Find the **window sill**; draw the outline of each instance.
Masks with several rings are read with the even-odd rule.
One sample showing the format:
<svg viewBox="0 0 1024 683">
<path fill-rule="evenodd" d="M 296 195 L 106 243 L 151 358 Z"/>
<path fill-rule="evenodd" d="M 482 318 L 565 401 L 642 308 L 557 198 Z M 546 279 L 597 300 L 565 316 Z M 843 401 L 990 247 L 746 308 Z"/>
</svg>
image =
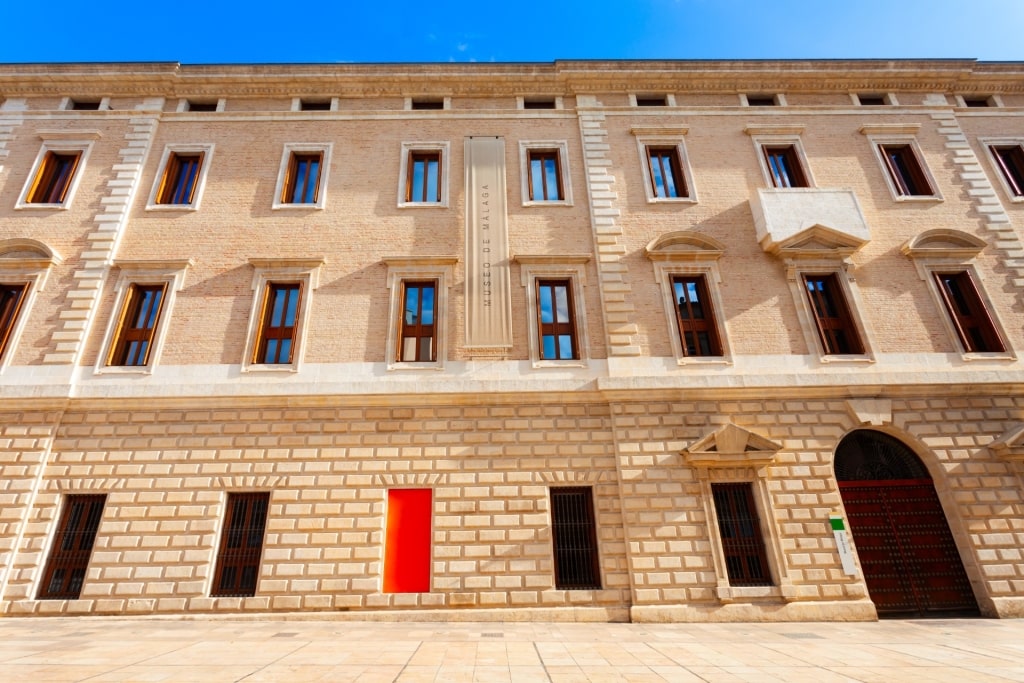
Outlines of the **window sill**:
<svg viewBox="0 0 1024 683">
<path fill-rule="evenodd" d="M 647 196 L 647 202 L 651 204 L 697 204 L 698 200 L 693 197 L 677 197 L 673 198 L 655 197 Z"/>
<path fill-rule="evenodd" d="M 190 212 L 197 211 L 199 207 L 198 204 L 148 204 L 145 208 L 146 211 L 173 211 Z"/>
<path fill-rule="evenodd" d="M 31 203 L 23 202 L 15 205 L 16 210 L 26 209 L 29 210 L 68 210 L 70 207 L 70 203 Z"/>
<path fill-rule="evenodd" d="M 153 373 L 153 368 L 151 365 L 143 366 L 119 366 L 106 365 L 95 368 L 94 374 L 99 375 L 143 376 L 151 376 Z"/>
<path fill-rule="evenodd" d="M 571 360 L 533 360 L 533 368 L 537 369 L 554 368 L 585 368 L 589 366 L 586 361 L 578 359 Z"/>
<path fill-rule="evenodd" d="M 894 200 L 898 202 L 925 202 L 923 203 L 931 202 L 938 203 L 943 201 L 942 197 L 935 195 L 895 195 Z"/>
<path fill-rule="evenodd" d="M 273 203 L 271 208 L 275 211 L 279 210 L 292 211 L 301 211 L 324 210 L 324 201 L 314 203 L 283 203 L 277 202 Z"/>
<path fill-rule="evenodd" d="M 289 373 L 293 374 L 298 372 L 298 367 L 294 364 L 249 364 L 242 367 L 241 373 Z"/>
<path fill-rule="evenodd" d="M 872 364 L 876 362 L 874 357 L 870 355 L 852 354 L 819 355 L 819 362 L 825 364 L 843 363 L 858 364 Z"/>
<path fill-rule="evenodd" d="M 522 202 L 522 207 L 569 207 L 573 206 L 573 202 L 568 200 L 526 200 Z"/>
<path fill-rule="evenodd" d="M 445 370 L 442 362 L 407 362 L 395 361 L 388 364 L 387 369 L 389 372 L 416 371 L 431 371 L 436 372 Z"/>
<path fill-rule="evenodd" d="M 400 209 L 417 208 L 440 209 L 444 209 L 448 208 L 447 202 L 399 202 L 397 206 Z"/>
<path fill-rule="evenodd" d="M 1005 361 L 1009 362 L 1016 361 L 1017 357 L 1011 352 L 963 352 L 960 357 L 966 362 L 979 361 Z"/>
<path fill-rule="evenodd" d="M 731 357 L 722 356 L 708 357 L 700 357 L 684 356 L 682 357 L 677 357 L 677 363 L 679 366 L 696 365 L 733 365 Z"/>
</svg>

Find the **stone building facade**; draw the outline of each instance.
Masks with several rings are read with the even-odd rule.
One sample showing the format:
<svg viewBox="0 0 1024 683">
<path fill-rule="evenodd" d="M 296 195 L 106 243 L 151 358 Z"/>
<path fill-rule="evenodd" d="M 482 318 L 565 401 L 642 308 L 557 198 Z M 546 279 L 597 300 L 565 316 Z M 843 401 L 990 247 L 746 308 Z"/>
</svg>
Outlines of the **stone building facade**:
<svg viewBox="0 0 1024 683">
<path fill-rule="evenodd" d="M 0 613 L 11 615 L 332 612 L 367 618 L 535 619 L 659 621 L 872 619 L 889 614 L 1024 615 L 1024 222 L 1024 64 L 925 60 L 886 62 L 557 62 L 553 64 L 183 66 L 174 64 L 0 65 Z"/>
</svg>

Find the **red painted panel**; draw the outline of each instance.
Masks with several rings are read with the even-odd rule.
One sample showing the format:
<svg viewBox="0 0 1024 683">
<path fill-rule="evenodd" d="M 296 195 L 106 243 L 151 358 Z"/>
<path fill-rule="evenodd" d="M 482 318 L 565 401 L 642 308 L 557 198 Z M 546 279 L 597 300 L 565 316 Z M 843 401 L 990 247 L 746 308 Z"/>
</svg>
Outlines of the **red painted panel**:
<svg viewBox="0 0 1024 683">
<path fill-rule="evenodd" d="M 431 539 L 432 523 L 432 489 L 395 489 L 388 492 L 388 505 L 385 550 L 383 592 L 390 593 L 430 592 Z"/>
</svg>

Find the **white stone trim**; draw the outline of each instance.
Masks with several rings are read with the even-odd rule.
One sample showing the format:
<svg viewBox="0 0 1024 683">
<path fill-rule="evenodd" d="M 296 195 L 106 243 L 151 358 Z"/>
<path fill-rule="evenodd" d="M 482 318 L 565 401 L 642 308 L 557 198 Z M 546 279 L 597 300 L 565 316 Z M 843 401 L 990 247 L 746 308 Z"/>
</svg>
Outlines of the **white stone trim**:
<svg viewBox="0 0 1024 683">
<path fill-rule="evenodd" d="M 24 283 L 26 287 L 23 300 L 19 309 L 18 315 L 13 324 L 0 357 L 0 375 L 10 366 L 14 354 L 13 350 L 17 345 L 26 326 L 31 310 L 35 303 L 38 292 L 43 291 L 49 275 L 51 263 L 45 263 L 35 260 L 7 259 L 0 256 L 0 284 L 19 284 Z"/>
<path fill-rule="evenodd" d="M 272 210 L 297 210 L 324 209 L 326 205 L 327 188 L 333 143 L 327 142 L 318 143 L 285 143 L 283 149 L 279 171 L 276 182 L 272 205 Z M 298 153 L 320 153 L 322 158 L 320 163 L 317 200 L 312 203 L 291 203 L 282 201 L 282 197 L 289 167 L 293 156 Z"/>
<path fill-rule="evenodd" d="M 70 96 L 63 96 L 58 106 L 58 110 L 77 111 L 81 111 L 85 112 L 92 111 L 110 111 L 110 97 L 105 97 L 99 98 L 99 107 L 95 110 L 75 110 L 72 108 L 75 101 L 95 101 L 95 98 L 78 98 Z"/>
<path fill-rule="evenodd" d="M 803 146 L 801 136 L 797 133 L 766 134 L 759 132 L 762 128 L 749 125 L 745 131 L 749 134 L 754 145 L 758 161 L 767 187 L 781 191 L 798 190 L 817 187 L 814 177 Z M 792 146 L 796 152 L 797 158 L 807 184 L 806 188 L 781 188 L 775 186 L 772 175 L 765 156 L 765 147 L 780 147 L 782 146 Z M 795 128 L 802 130 L 802 126 Z"/>
<path fill-rule="evenodd" d="M 383 259 L 388 268 L 386 283 L 389 293 L 388 326 L 386 338 L 386 362 L 388 371 L 405 371 L 414 370 L 443 371 L 447 360 L 448 336 L 448 310 L 449 290 L 453 283 L 453 266 L 458 260 L 454 257 L 396 257 Z M 437 282 L 435 293 L 435 326 L 436 362 L 419 362 L 399 361 L 397 353 L 402 307 L 403 282 L 408 281 L 431 281 Z"/>
<path fill-rule="evenodd" d="M 799 260 L 787 260 L 787 280 L 796 305 L 796 309 L 802 332 L 809 352 L 816 355 L 819 363 L 856 362 L 875 362 L 872 339 L 873 330 L 868 321 L 860 312 L 866 309 L 854 277 L 850 272 L 850 265 L 845 260 L 835 259 L 804 259 Z M 864 354 L 827 354 L 818 335 L 815 317 L 803 278 L 804 274 L 835 274 L 852 322 L 864 349 Z"/>
<path fill-rule="evenodd" d="M 641 167 L 641 173 L 648 203 L 696 203 L 698 200 L 696 187 L 683 137 L 688 129 L 682 129 L 681 134 L 651 134 L 641 133 L 642 129 L 634 128 L 633 132 L 635 136 Z M 686 196 L 674 198 L 658 197 L 655 194 L 647 149 L 651 147 L 673 147 L 676 151 L 687 192 Z"/>
<path fill-rule="evenodd" d="M 938 184 L 933 176 L 922 152 L 918 144 L 915 136 L 903 134 L 882 134 L 871 132 L 880 129 L 869 126 L 863 126 L 861 132 L 866 135 L 870 143 L 886 184 L 895 202 L 942 202 L 943 198 Z M 882 145 L 909 145 L 918 165 L 932 190 L 932 195 L 901 195 L 890 172 L 882 151 Z"/>
<path fill-rule="evenodd" d="M 15 205 L 15 209 L 30 209 L 65 210 L 69 209 L 74 199 L 78 187 L 84 174 L 87 162 L 94 143 L 91 139 L 50 139 L 46 137 L 42 144 Z M 50 152 L 58 154 L 73 152 L 77 152 L 80 156 L 73 175 L 69 182 L 64 203 L 28 203 L 29 192 L 35 184 L 45 158 Z"/>
<path fill-rule="evenodd" d="M 193 264 L 191 260 L 181 261 L 125 261 L 114 263 L 120 272 L 114 291 L 114 304 L 94 370 L 96 374 L 119 374 L 150 375 L 158 364 L 170 325 L 170 321 L 177 292 L 183 288 L 187 269 Z M 160 313 L 153 335 L 148 362 L 145 366 L 118 366 L 109 363 L 115 340 L 125 314 L 126 299 L 132 285 L 161 285 L 165 287 Z"/>
<path fill-rule="evenodd" d="M 252 284 L 253 295 L 246 335 L 246 343 L 240 372 L 277 372 L 296 373 L 301 370 L 311 318 L 312 292 L 318 288 L 320 268 L 324 262 L 324 257 L 305 259 L 249 259 L 254 269 Z M 302 284 L 298 315 L 296 320 L 291 363 L 271 364 L 256 363 L 254 359 L 258 335 L 263 321 L 261 314 L 268 285 L 276 282 L 298 282 Z"/>
<path fill-rule="evenodd" d="M 197 103 L 204 98 L 179 98 L 178 102 L 175 109 L 176 113 L 210 113 L 208 112 L 192 112 L 190 109 L 190 105 L 193 101 Z M 219 98 L 215 100 L 216 112 L 221 112 L 225 111 L 226 103 L 226 98 Z"/>
<path fill-rule="evenodd" d="M 721 276 L 716 262 L 691 262 L 655 261 L 653 265 L 656 280 L 662 290 L 662 298 L 670 339 L 677 364 L 681 366 L 695 364 L 732 364 L 732 356 L 720 292 Z M 703 275 L 714 314 L 714 322 L 722 350 L 722 356 L 689 356 L 684 353 L 675 312 L 675 294 L 671 280 L 673 276 L 694 276 Z"/>
<path fill-rule="evenodd" d="M 1005 106 L 1000 95 L 996 94 L 986 95 L 974 95 L 954 94 L 957 108 L 974 109 L 978 108 L 968 106 L 965 99 L 981 99 L 983 96 L 987 101 L 987 108 L 1001 108 Z"/>
<path fill-rule="evenodd" d="M 401 142 L 400 171 L 398 181 L 398 208 L 448 208 L 449 202 L 450 161 L 450 141 L 426 141 L 424 142 Z M 415 152 L 430 152 L 433 151 L 440 152 L 440 202 L 418 202 L 405 200 L 411 154 Z"/>
<path fill-rule="evenodd" d="M 1024 203 L 1024 197 L 1015 195 L 1004 174 L 993 150 L 993 146 L 1019 146 L 1024 153 L 1024 137 L 979 137 L 978 142 L 985 150 L 984 156 L 991 167 L 994 176 L 998 179 L 998 183 L 1005 193 L 1006 200 L 1012 203 Z"/>
<path fill-rule="evenodd" d="M 170 144 L 166 145 L 162 154 L 146 206 L 146 211 L 197 211 L 200 207 L 208 171 L 211 164 L 215 145 L 211 143 L 198 143 L 194 144 Z M 198 153 L 202 155 L 199 172 L 196 181 L 192 204 L 158 204 L 158 196 L 164 181 L 171 155 L 180 154 Z"/>
<path fill-rule="evenodd" d="M 575 258 L 566 258 L 560 262 L 556 256 L 535 261 L 526 256 L 515 258 L 520 263 L 521 277 L 521 284 L 526 290 L 528 341 L 531 361 L 534 368 L 573 367 L 587 367 L 589 362 L 589 340 L 584 291 L 586 283 L 586 265 Z M 537 290 L 536 283 L 538 279 L 562 279 L 569 280 L 572 291 L 576 342 L 579 353 L 579 359 L 555 360 L 541 359 L 539 332 L 539 313 L 537 303 Z"/>
<path fill-rule="evenodd" d="M 573 199 L 567 140 L 520 140 L 519 147 L 521 185 L 523 206 L 540 206 L 544 207 L 557 206 L 573 206 Z M 534 150 L 538 151 L 547 150 L 555 150 L 558 155 L 558 164 L 563 195 L 562 199 L 549 201 L 530 199 L 529 153 Z"/>
</svg>

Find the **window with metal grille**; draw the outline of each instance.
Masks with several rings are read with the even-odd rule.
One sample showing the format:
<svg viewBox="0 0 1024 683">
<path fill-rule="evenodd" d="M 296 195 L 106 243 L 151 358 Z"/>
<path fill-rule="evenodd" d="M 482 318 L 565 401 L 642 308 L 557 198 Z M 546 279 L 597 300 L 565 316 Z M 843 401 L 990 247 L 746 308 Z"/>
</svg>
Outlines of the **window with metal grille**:
<svg viewBox="0 0 1024 683">
<path fill-rule="evenodd" d="M 281 202 L 287 204 L 314 204 L 318 202 L 323 154 L 319 152 L 298 152 L 291 155 L 283 190 Z"/>
<path fill-rule="evenodd" d="M 1020 145 L 1012 145 L 1010 146 L 992 146 L 991 150 L 1001 173 L 1011 194 L 1015 197 L 1024 197 L 1024 148 Z"/>
<path fill-rule="evenodd" d="M 820 275 L 803 275 L 805 287 L 821 344 L 825 354 L 864 354 L 864 348 L 852 319 L 836 273 Z"/>
<path fill-rule="evenodd" d="M 129 287 L 114 344 L 107 365 L 118 366 L 144 366 L 148 364 L 153 340 L 163 305 L 166 285 L 145 285 L 133 284 Z"/>
<path fill-rule="evenodd" d="M 403 296 L 399 339 L 398 360 L 404 362 L 428 362 L 436 360 L 436 281 L 403 282 Z"/>
<path fill-rule="evenodd" d="M 561 487 L 550 489 L 556 589 L 597 589 L 601 587 L 595 523 L 591 488 L 587 487 Z"/>
<path fill-rule="evenodd" d="M 688 190 L 683 172 L 678 148 L 674 146 L 647 146 L 648 167 L 653 195 L 656 198 L 668 199 L 673 198 L 684 198 L 688 196 Z"/>
<path fill-rule="evenodd" d="M 735 586 L 759 586 L 772 585 L 757 511 L 754 503 L 751 483 L 711 484 L 716 514 L 730 585 Z"/>
<path fill-rule="evenodd" d="M 259 330 L 254 363 L 265 364 L 287 364 L 292 362 L 296 328 L 296 322 L 298 318 L 302 287 L 301 283 L 269 283 L 266 288 L 261 325 Z"/>
<path fill-rule="evenodd" d="M 405 201 L 412 203 L 441 203 L 441 151 L 411 151 L 408 164 L 408 174 L 406 185 Z"/>
<path fill-rule="evenodd" d="M 67 496 L 44 574 L 38 599 L 79 599 L 105 502 L 105 494 L 94 495 L 73 495 Z"/>
<path fill-rule="evenodd" d="M 27 202 L 31 204 L 64 204 L 81 156 L 79 152 L 72 152 L 64 153 L 49 151 L 45 154 L 27 198 Z"/>
<path fill-rule="evenodd" d="M 23 282 L 18 284 L 0 284 L 0 359 L 6 351 L 8 341 L 17 322 L 29 285 Z"/>
<path fill-rule="evenodd" d="M 211 596 L 216 597 L 232 596 L 249 597 L 255 595 L 270 494 L 266 492 L 229 494 L 226 515 Z"/>
<path fill-rule="evenodd" d="M 676 317 L 684 355 L 697 357 L 702 356 L 722 356 L 722 350 L 713 309 L 704 275 L 676 276 L 672 279 Z"/>
<path fill-rule="evenodd" d="M 879 146 L 887 171 L 899 196 L 933 196 L 934 192 L 928 181 L 921 163 L 910 144 L 889 144 Z"/>
<path fill-rule="evenodd" d="M 161 186 L 157 196 L 157 204 L 168 205 L 189 205 L 193 203 L 204 155 L 200 153 L 182 153 L 172 152 L 168 158 Z"/>
<path fill-rule="evenodd" d="M 530 150 L 528 154 L 529 192 L 531 201 L 560 201 L 564 199 L 561 175 L 561 166 L 558 150 L 547 149 L 549 150 Z"/>
<path fill-rule="evenodd" d="M 537 309 L 539 321 L 538 327 L 540 339 L 540 358 L 544 360 L 563 360 L 579 358 L 578 348 L 573 311 L 574 311 L 570 280 L 537 280 Z"/>
<path fill-rule="evenodd" d="M 763 146 L 763 152 L 774 187 L 779 188 L 802 188 L 810 186 L 802 168 L 797 150 L 794 145 L 775 146 Z"/>
<path fill-rule="evenodd" d="M 966 352 L 1002 352 L 1006 349 L 968 271 L 934 274 L 944 304 L 959 338 Z"/>
</svg>

